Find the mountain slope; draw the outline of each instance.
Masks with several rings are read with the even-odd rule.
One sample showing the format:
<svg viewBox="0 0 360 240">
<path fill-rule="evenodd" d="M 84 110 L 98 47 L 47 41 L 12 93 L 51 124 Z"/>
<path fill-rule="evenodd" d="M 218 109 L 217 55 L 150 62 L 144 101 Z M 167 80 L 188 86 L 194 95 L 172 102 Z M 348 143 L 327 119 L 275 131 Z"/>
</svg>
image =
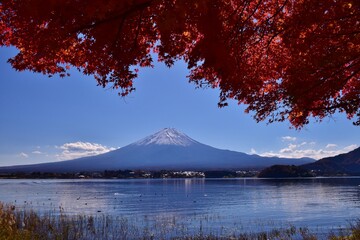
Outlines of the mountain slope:
<svg viewBox="0 0 360 240">
<path fill-rule="evenodd" d="M 309 170 L 313 170 L 322 174 L 331 174 L 344 173 L 352 175 L 360 175 L 360 147 L 348 153 L 338 155 L 333 157 L 329 157 L 321 159 L 313 163 L 303 165 L 303 167 Z"/>
<path fill-rule="evenodd" d="M 172 128 L 166 128 L 156 133 L 127 146 L 104 154 L 60 162 L 31 165 L 7 167 L 0 168 L 0 172 L 13 172 L 17 171 L 30 172 L 37 171 L 46 172 L 65 172 L 105 170 L 118 169 L 167 170 L 209 170 L 255 168 L 262 168 L 276 164 L 288 164 L 299 165 L 315 161 L 307 158 L 301 159 L 290 159 L 271 157 L 263 157 L 232 151 L 219 149 L 197 142 L 186 135 Z"/>
</svg>

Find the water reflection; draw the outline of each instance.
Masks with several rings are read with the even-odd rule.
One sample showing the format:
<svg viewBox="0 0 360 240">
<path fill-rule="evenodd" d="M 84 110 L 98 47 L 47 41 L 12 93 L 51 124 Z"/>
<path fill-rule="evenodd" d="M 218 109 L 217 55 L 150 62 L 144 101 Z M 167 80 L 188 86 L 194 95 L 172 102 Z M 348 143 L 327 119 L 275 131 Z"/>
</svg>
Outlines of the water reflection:
<svg viewBox="0 0 360 240">
<path fill-rule="evenodd" d="M 248 222 L 269 221 L 273 223 L 286 222 L 301 226 L 321 226 L 336 227 L 346 224 L 347 220 L 357 218 L 360 214 L 360 178 L 326 178 L 269 180 L 271 179 L 170 179 L 112 180 L 50 180 L 44 181 L 22 180 L 0 180 L 0 201 L 14 203 L 19 206 L 26 205 L 38 210 L 56 209 L 61 205 L 65 212 L 71 214 L 83 213 L 88 214 L 104 213 L 116 216 L 125 216 L 131 218 L 142 218 L 146 216 L 157 218 L 185 217 L 215 219 L 217 223 L 230 224 L 235 221 Z"/>
</svg>

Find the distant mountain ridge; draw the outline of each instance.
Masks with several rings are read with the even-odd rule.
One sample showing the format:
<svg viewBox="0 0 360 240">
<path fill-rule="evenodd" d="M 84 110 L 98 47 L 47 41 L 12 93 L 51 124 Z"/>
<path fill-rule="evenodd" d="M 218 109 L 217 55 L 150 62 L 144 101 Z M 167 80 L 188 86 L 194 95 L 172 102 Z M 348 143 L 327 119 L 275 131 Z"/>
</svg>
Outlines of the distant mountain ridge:
<svg viewBox="0 0 360 240">
<path fill-rule="evenodd" d="M 342 154 L 336 156 L 324 158 L 312 163 L 306 164 L 301 166 L 303 168 L 324 174 L 332 175 L 335 174 L 341 174 L 343 173 L 351 175 L 360 175 L 360 147 L 348 153 Z"/>
<path fill-rule="evenodd" d="M 99 155 L 58 162 L 28 165 L 4 167 L 0 167 L 0 172 L 71 172 L 86 171 L 123 170 L 127 169 L 138 170 L 227 170 L 264 168 L 276 164 L 282 164 L 299 165 L 316 161 L 308 158 L 295 159 L 272 157 L 263 157 L 256 155 L 249 155 L 244 153 L 227 150 L 218 149 L 201 143 L 195 140 L 173 128 L 165 128 L 160 131 L 122 148 Z"/>
<path fill-rule="evenodd" d="M 302 165 L 298 166 L 286 165 L 274 165 L 270 167 L 265 168 L 259 173 L 258 177 L 271 178 L 303 177 L 324 176 L 336 176 L 341 175 L 360 176 L 360 147 L 356 149 L 347 153 L 341 154 L 336 156 L 323 158 L 315 162 Z"/>
</svg>

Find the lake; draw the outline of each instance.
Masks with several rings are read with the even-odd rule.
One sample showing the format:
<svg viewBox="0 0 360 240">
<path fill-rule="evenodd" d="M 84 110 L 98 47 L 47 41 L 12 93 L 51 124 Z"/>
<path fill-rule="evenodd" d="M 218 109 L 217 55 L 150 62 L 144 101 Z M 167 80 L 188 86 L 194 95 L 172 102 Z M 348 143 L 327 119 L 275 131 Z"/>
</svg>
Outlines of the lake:
<svg viewBox="0 0 360 240">
<path fill-rule="evenodd" d="M 75 214 L 108 215 L 125 218 L 136 224 L 147 224 L 151 222 L 172 221 L 178 224 L 187 225 L 207 231 L 234 231 L 241 231 L 254 232 L 267 230 L 276 227 L 286 227 L 290 225 L 305 227 L 318 232 L 348 227 L 349 221 L 355 220 L 360 217 L 360 178 L 318 178 L 296 179 L 267 179 L 246 178 L 242 179 L 142 179 L 108 180 L 8 180 L 4 179 L 0 180 L 0 201 L 40 212 L 50 211 L 59 212 L 59 206 L 63 212 L 70 215 Z"/>
</svg>

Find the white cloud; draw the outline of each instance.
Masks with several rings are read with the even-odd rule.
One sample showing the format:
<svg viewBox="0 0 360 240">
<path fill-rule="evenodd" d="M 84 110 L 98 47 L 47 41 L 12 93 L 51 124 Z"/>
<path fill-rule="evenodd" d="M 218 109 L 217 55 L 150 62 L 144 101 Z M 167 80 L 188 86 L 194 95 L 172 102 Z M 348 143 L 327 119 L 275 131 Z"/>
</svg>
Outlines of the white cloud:
<svg viewBox="0 0 360 240">
<path fill-rule="evenodd" d="M 286 136 L 282 137 L 282 140 L 285 141 L 295 141 L 298 139 L 296 137 Z"/>
<path fill-rule="evenodd" d="M 42 152 L 40 151 L 36 151 L 38 150 L 31 152 L 34 154 L 42 154 Z"/>
<path fill-rule="evenodd" d="M 28 154 L 27 154 L 23 152 L 22 152 L 17 156 L 24 158 L 28 158 Z"/>
<path fill-rule="evenodd" d="M 78 142 L 66 143 L 61 146 L 57 148 L 62 150 L 61 154 L 56 155 L 58 159 L 62 160 L 66 160 L 78 158 L 83 157 L 96 155 L 108 152 L 116 149 L 117 148 L 109 147 L 100 144 L 87 142 Z"/>
<path fill-rule="evenodd" d="M 333 148 L 337 147 L 337 144 L 333 144 L 329 143 L 330 144 L 327 144 L 325 148 Z"/>
<path fill-rule="evenodd" d="M 252 149 L 251 147 L 250 154 L 257 154 L 256 150 L 253 148 Z"/>
<path fill-rule="evenodd" d="M 353 145 L 350 145 L 344 148 L 345 151 L 348 152 L 353 150 L 357 148 L 358 146 L 355 144 L 351 144 Z"/>
<path fill-rule="evenodd" d="M 325 148 L 315 148 L 315 142 L 306 143 L 304 142 L 300 144 L 289 144 L 285 147 L 276 152 L 272 151 L 269 152 L 259 153 L 260 156 L 274 157 L 297 158 L 308 157 L 316 159 L 320 159 L 326 157 L 334 156 L 351 151 L 357 148 L 359 145 L 354 144 L 340 148 L 334 144 L 327 144 Z"/>
</svg>

